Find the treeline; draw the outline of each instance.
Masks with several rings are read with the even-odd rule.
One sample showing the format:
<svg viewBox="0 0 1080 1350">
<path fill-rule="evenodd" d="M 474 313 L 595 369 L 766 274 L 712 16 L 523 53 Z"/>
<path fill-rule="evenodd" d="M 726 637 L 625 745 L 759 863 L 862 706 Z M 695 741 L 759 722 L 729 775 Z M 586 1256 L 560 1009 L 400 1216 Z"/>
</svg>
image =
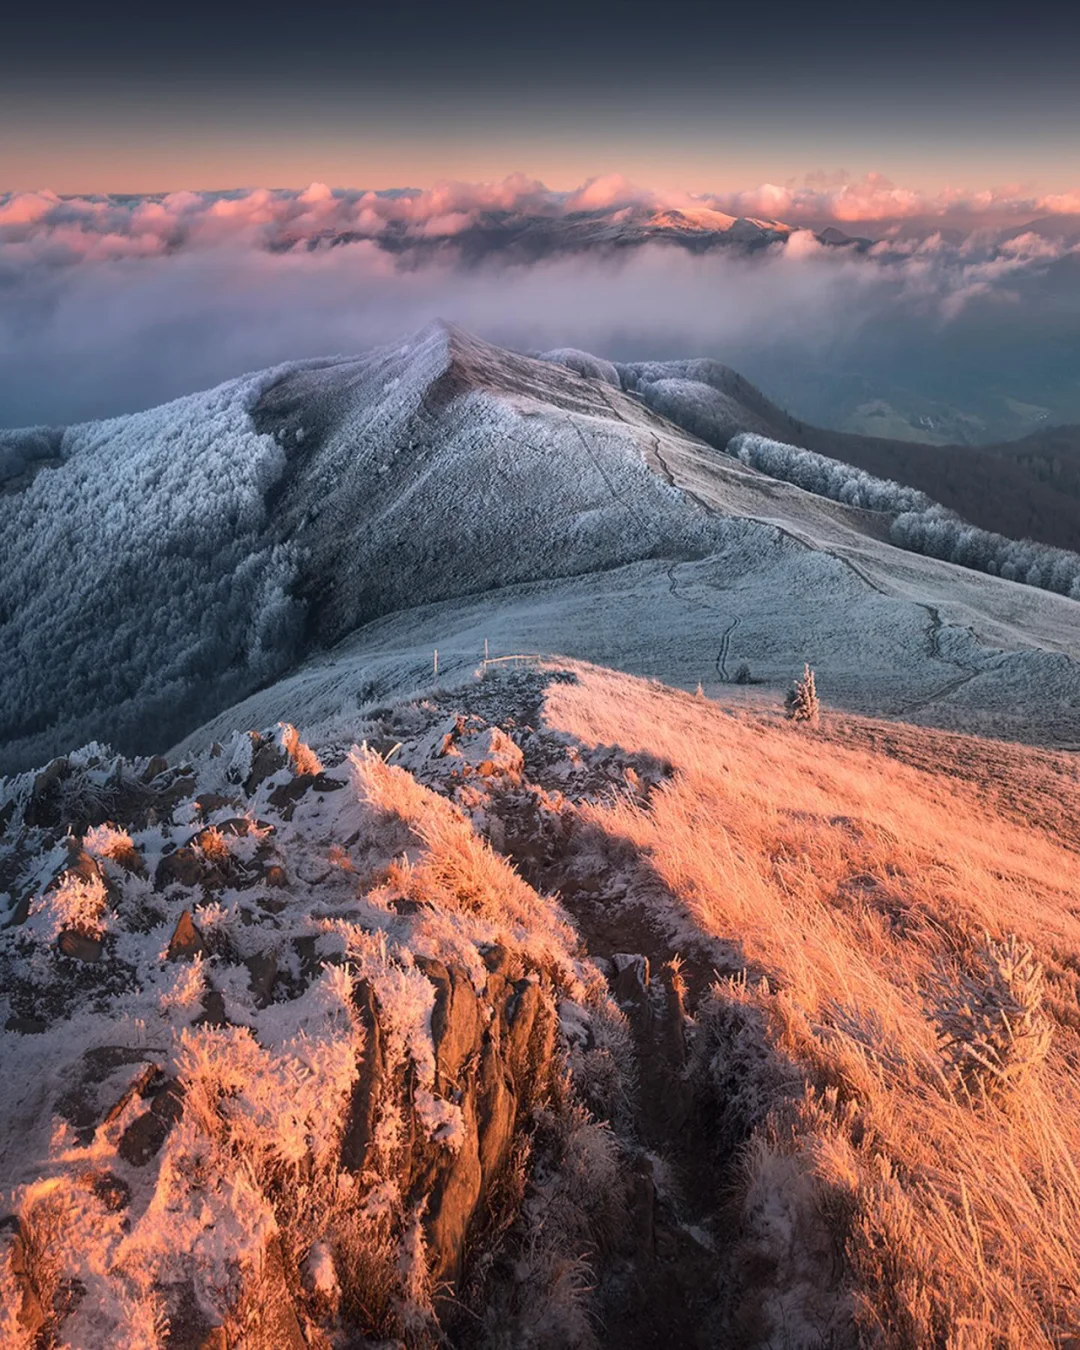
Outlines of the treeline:
<svg viewBox="0 0 1080 1350">
<path fill-rule="evenodd" d="M 727 450 L 742 462 L 771 476 L 793 484 L 817 495 L 855 507 L 880 512 L 917 512 L 934 509 L 937 504 L 919 490 L 877 477 L 846 463 L 814 452 L 749 433 L 741 433 L 730 440 Z"/>
<path fill-rule="evenodd" d="M 1080 600 L 1080 554 L 1027 540 L 1018 540 L 974 526 L 916 489 L 875 477 L 841 461 L 750 433 L 734 436 L 727 449 L 743 463 L 781 480 L 840 503 L 892 515 L 889 534 L 891 542 L 902 548 Z"/>
</svg>

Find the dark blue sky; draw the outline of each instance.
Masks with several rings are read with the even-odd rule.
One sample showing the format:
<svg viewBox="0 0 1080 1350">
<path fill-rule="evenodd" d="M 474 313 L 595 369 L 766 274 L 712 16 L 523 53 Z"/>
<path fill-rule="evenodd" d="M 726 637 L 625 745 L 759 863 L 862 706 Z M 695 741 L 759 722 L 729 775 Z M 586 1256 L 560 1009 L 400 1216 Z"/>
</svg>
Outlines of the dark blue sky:
<svg viewBox="0 0 1080 1350">
<path fill-rule="evenodd" d="M 59 191 L 141 190 L 323 180 L 372 186 L 431 181 L 440 176 L 491 177 L 522 169 L 564 187 L 590 173 L 622 172 L 697 189 L 735 187 L 823 170 L 878 171 L 917 186 L 1031 181 L 1050 191 L 1080 183 L 1080 17 L 1064 5 L 908 5 L 678 3 L 643 7 L 614 3 L 302 5 L 226 3 L 20 6 L 5 19 L 0 44 L 0 189 L 50 186 Z"/>
</svg>

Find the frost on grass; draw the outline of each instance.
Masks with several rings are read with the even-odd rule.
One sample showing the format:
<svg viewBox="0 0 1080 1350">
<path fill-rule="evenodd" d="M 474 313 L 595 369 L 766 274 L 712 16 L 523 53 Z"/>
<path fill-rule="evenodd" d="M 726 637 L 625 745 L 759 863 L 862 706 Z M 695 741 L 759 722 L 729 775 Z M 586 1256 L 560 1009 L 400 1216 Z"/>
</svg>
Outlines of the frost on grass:
<svg viewBox="0 0 1080 1350">
<path fill-rule="evenodd" d="M 1048 1052 L 1053 1028 L 1042 1007 L 1045 987 L 1043 968 L 1029 946 L 1011 934 L 1001 943 L 986 935 L 968 970 L 942 968 L 937 999 L 937 1015 L 942 1052 L 963 1087 L 977 1096 L 985 1094 L 1003 1103 L 1022 1093 L 1030 1077 L 1037 1072 Z"/>
<path fill-rule="evenodd" d="M 198 759 L 157 772 L 153 795 L 116 793 L 129 814 L 67 834 L 70 822 L 34 825 L 41 803 L 32 786 L 2 844 L 17 895 L 29 894 L 24 920 L 0 931 L 0 980 L 10 1017 L 0 1042 L 11 1090 L 0 1113 L 0 1163 L 13 1189 L 18 1241 L 9 1232 L 0 1252 L 8 1344 L 20 1345 L 19 1310 L 33 1294 L 27 1348 L 38 1334 L 58 1345 L 161 1347 L 169 1336 L 221 1327 L 231 1342 L 278 1347 L 307 1337 L 398 1337 L 411 1346 L 435 1345 L 480 1206 L 499 1216 L 521 1196 L 505 1181 L 542 1105 L 558 1120 L 555 996 L 589 1000 L 572 955 L 574 936 L 554 901 L 536 893 L 479 837 L 462 811 L 368 751 L 329 769 L 289 726 L 246 739 L 255 751 L 241 763 L 217 746 Z M 73 931 L 97 939 L 93 954 L 72 957 L 60 939 Z M 137 771 L 121 764 L 116 783 L 138 782 Z M 501 1088 L 479 1087 L 480 1062 Z"/>
</svg>

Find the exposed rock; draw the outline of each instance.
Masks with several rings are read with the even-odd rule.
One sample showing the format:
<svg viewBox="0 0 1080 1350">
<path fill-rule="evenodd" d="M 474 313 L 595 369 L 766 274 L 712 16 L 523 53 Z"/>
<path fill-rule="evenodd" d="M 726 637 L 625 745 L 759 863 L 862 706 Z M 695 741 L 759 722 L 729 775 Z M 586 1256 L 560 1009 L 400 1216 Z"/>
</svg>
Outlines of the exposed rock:
<svg viewBox="0 0 1080 1350">
<path fill-rule="evenodd" d="M 613 984 L 613 991 L 620 1004 L 624 1006 L 645 1006 L 648 998 L 650 982 L 650 974 L 648 958 L 638 953 L 615 953 L 612 957 L 615 973 Z"/>
<path fill-rule="evenodd" d="M 208 987 L 203 994 L 201 1002 L 202 1010 L 199 1016 L 194 1019 L 192 1026 L 200 1026 L 204 1025 L 218 1027 L 228 1025 L 228 1021 L 223 996 L 220 991 L 212 987 Z"/>
<path fill-rule="evenodd" d="M 168 1321 L 168 1332 L 165 1339 L 166 1350 L 228 1350 L 228 1337 L 224 1327 L 216 1323 L 210 1318 L 197 1297 L 193 1282 L 188 1280 L 157 1285 L 157 1293 L 163 1297 Z"/>
<path fill-rule="evenodd" d="M 114 863 L 129 875 L 146 876 L 145 860 L 132 842 L 124 841 L 118 841 L 113 844 L 108 855 L 110 861 Z"/>
<path fill-rule="evenodd" d="M 139 1116 L 126 1128 L 117 1145 L 117 1151 L 123 1160 L 134 1166 L 144 1166 L 160 1151 L 172 1126 L 181 1117 L 183 1106 L 182 1092 L 178 1084 L 171 1080 L 166 1082 L 155 1098 L 149 1110 Z"/>
<path fill-rule="evenodd" d="M 431 762 L 452 777 L 466 777 L 473 774 L 490 779 L 503 778 L 512 783 L 520 782 L 524 766 L 524 755 L 519 746 L 499 727 L 489 725 L 478 718 L 459 715 L 439 730 L 431 754 Z"/>
<path fill-rule="evenodd" d="M 339 791 L 346 786 L 345 781 L 331 777 L 324 772 L 317 773 L 298 773 L 287 781 L 276 785 L 269 795 L 268 804 L 280 810 L 283 820 L 288 821 L 292 819 L 297 803 L 311 791 L 321 800 L 323 794 Z"/>
<path fill-rule="evenodd" d="M 103 945 L 101 938 L 90 936 L 71 929 L 61 932 L 57 940 L 58 950 L 67 957 L 86 963 L 98 963 L 101 958 Z"/>
<path fill-rule="evenodd" d="M 199 795 L 195 800 L 201 818 L 205 820 L 215 813 L 227 807 L 235 811 L 242 809 L 242 804 L 239 798 L 215 792 L 207 792 Z"/>
<path fill-rule="evenodd" d="M 224 885 L 225 880 L 202 852 L 191 843 L 164 855 L 155 871 L 154 886 L 156 890 L 163 891 L 175 884 L 190 888 L 202 885 Z"/>
<path fill-rule="evenodd" d="M 187 765 L 167 772 L 172 774 L 156 792 L 157 809 L 164 813 L 168 813 L 178 804 L 191 796 L 196 786 L 195 774 Z"/>
<path fill-rule="evenodd" d="M 92 1140 L 98 1127 L 115 1120 L 136 1096 L 144 1096 L 161 1073 L 159 1063 L 146 1050 L 117 1046 L 103 1046 L 86 1051 L 71 1072 L 74 1083 L 56 1102 L 55 1111 L 74 1128 L 77 1142 L 84 1146 Z"/>
<path fill-rule="evenodd" d="M 167 771 L 169 767 L 167 759 L 159 754 L 151 756 L 141 776 L 141 781 L 145 784 L 150 784 L 163 773 Z"/>
<path fill-rule="evenodd" d="M 13 1216 L 4 1222 L 13 1226 L 7 1245 L 8 1268 L 18 1294 L 19 1304 L 15 1314 L 16 1323 L 25 1336 L 28 1344 L 34 1344 L 45 1325 L 46 1315 L 28 1263 L 26 1249 L 18 1219 Z"/>
<path fill-rule="evenodd" d="M 477 1051 L 480 1017 L 478 1001 L 467 975 L 459 969 L 448 970 L 442 962 L 418 957 L 415 962 L 435 987 L 436 995 L 431 1017 L 431 1028 L 436 1056 L 436 1088 L 444 1094 L 455 1086 L 464 1062 Z"/>
<path fill-rule="evenodd" d="M 280 1238 L 274 1233 L 266 1243 L 260 1268 L 247 1282 L 245 1293 L 230 1322 L 235 1323 L 237 1345 L 255 1350 L 307 1350 L 307 1343 L 302 1333 L 286 1278 Z"/>
<path fill-rule="evenodd" d="M 89 1169 L 78 1176 L 77 1181 L 98 1198 L 109 1212 L 119 1212 L 129 1205 L 131 1198 L 131 1189 L 127 1182 L 108 1169 Z"/>
<path fill-rule="evenodd" d="M 36 775 L 29 799 L 24 810 L 24 822 L 30 827 L 46 827 L 60 824 L 59 795 L 57 790 L 60 783 L 71 774 L 71 765 L 66 757 L 59 757 L 52 760 Z"/>
<path fill-rule="evenodd" d="M 271 739 L 265 739 L 257 733 L 251 733 L 253 744 L 253 751 L 250 771 L 244 782 L 244 790 L 250 795 L 267 779 L 288 766 L 289 758 L 284 748 Z"/>
<path fill-rule="evenodd" d="M 507 1160 L 514 1135 L 517 1113 L 518 1101 L 513 1080 L 500 1055 L 495 1041 L 489 1036 L 485 1040 L 481 1055 L 476 1090 L 476 1113 L 479 1142 L 479 1157 L 485 1194 L 499 1175 Z"/>
<path fill-rule="evenodd" d="M 506 1004 L 504 1037 L 505 1041 L 505 1060 L 516 1084 L 529 1082 L 531 1065 L 547 1063 L 552 1052 L 555 1029 L 554 1014 L 546 1003 L 540 985 L 534 980 L 524 979 L 515 983 Z"/>
<path fill-rule="evenodd" d="M 363 1172 L 374 1139 L 379 1107 L 379 1097 L 386 1075 L 385 1057 L 375 995 L 368 980 L 359 980 L 352 996 L 365 1036 L 364 1048 L 360 1060 L 346 1127 L 342 1141 L 341 1158 L 343 1167 L 353 1172 Z"/>
<path fill-rule="evenodd" d="M 244 964 L 248 971 L 250 988 L 255 997 L 257 1007 L 265 1007 L 271 1000 L 271 994 L 278 971 L 278 959 L 274 952 L 265 952 L 245 959 Z"/>
<path fill-rule="evenodd" d="M 463 1099 L 464 1137 L 457 1152 L 441 1147 L 413 1177 L 413 1197 L 427 1197 L 426 1229 L 429 1269 L 436 1283 L 445 1280 L 456 1281 L 460 1275 L 467 1231 L 480 1198 L 483 1179 L 480 1160 L 474 1097 L 470 1092 Z"/>
<path fill-rule="evenodd" d="M 76 842 L 70 848 L 67 860 L 57 871 L 45 888 L 45 893 L 50 893 L 59 888 L 67 877 L 74 877 L 81 881 L 100 883 L 104 889 L 109 902 L 114 904 L 118 896 L 117 887 L 107 874 L 100 861 L 83 848 L 81 844 Z"/>
<path fill-rule="evenodd" d="M 192 960 L 197 956 L 206 954 L 206 943 L 193 922 L 190 910 L 185 909 L 180 916 L 169 943 L 167 951 L 167 959 L 171 961 Z"/>
</svg>

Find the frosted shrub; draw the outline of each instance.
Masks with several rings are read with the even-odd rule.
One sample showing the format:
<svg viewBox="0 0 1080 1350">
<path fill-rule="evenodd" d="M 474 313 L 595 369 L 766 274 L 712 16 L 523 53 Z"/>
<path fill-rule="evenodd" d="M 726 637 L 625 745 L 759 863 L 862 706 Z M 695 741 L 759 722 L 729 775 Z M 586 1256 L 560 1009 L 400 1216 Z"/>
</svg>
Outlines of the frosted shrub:
<svg viewBox="0 0 1080 1350">
<path fill-rule="evenodd" d="M 104 922 L 106 911 L 106 891 L 102 881 L 97 875 L 85 880 L 72 871 L 64 874 L 60 884 L 50 899 L 57 931 L 72 930 L 88 937 L 97 938 L 104 932 Z"/>
<path fill-rule="evenodd" d="M 816 689 L 814 671 L 806 663 L 801 677 L 796 679 L 785 700 L 786 714 L 789 720 L 806 723 L 814 727 L 818 726 L 820 721 L 820 707 Z"/>
<path fill-rule="evenodd" d="M 1001 944 L 988 937 L 976 955 L 975 969 L 949 981 L 942 975 L 936 1014 L 943 1055 L 966 1089 L 1003 1101 L 1019 1089 L 1046 1057 L 1051 1037 L 1051 1025 L 1042 1011 L 1044 980 L 1042 967 L 1034 956 L 1031 947 L 1011 935 Z"/>
</svg>

